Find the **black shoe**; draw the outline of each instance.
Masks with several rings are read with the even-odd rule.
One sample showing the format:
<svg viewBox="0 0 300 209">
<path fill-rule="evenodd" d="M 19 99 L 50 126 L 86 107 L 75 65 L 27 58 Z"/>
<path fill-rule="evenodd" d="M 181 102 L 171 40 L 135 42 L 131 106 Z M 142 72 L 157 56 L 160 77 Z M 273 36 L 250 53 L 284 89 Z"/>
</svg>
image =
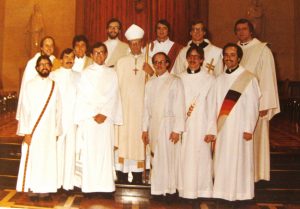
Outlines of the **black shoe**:
<svg viewBox="0 0 300 209">
<path fill-rule="evenodd" d="M 37 196 L 30 196 L 29 198 L 31 202 L 38 202 L 39 201 L 39 197 Z"/>
<path fill-rule="evenodd" d="M 131 183 L 131 184 L 138 185 L 142 185 L 143 184 L 142 177 L 142 172 L 132 172 L 133 178 L 132 182 Z"/>
<path fill-rule="evenodd" d="M 128 173 L 124 173 L 120 171 L 116 171 L 117 179 L 116 183 L 119 184 L 129 184 L 128 177 Z"/>
</svg>

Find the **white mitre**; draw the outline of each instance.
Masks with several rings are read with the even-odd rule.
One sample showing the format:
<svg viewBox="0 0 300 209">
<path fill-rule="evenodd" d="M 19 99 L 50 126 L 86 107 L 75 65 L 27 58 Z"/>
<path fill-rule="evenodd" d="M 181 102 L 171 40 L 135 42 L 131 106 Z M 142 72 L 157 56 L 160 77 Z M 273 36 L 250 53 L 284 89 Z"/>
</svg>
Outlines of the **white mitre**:
<svg viewBox="0 0 300 209">
<path fill-rule="evenodd" d="M 133 24 L 126 30 L 125 35 L 126 39 L 129 41 L 131 40 L 142 39 L 144 35 L 144 30 L 140 27 L 134 24 Z"/>
</svg>

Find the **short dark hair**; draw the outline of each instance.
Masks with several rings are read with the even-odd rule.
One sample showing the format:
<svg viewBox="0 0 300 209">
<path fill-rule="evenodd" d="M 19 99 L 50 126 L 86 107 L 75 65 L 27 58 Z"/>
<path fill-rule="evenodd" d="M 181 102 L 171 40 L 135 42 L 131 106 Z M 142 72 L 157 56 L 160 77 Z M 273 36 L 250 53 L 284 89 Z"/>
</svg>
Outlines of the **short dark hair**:
<svg viewBox="0 0 300 209">
<path fill-rule="evenodd" d="M 103 47 L 104 48 L 106 53 L 108 52 L 107 48 L 105 44 L 101 42 L 97 42 L 93 45 L 92 45 L 91 49 L 91 53 L 93 53 L 93 51 L 96 47 L 97 48 Z"/>
<path fill-rule="evenodd" d="M 116 18 L 112 18 L 107 22 L 106 27 L 107 30 L 109 26 L 112 22 L 118 22 L 119 26 L 119 30 L 122 30 L 122 24 L 120 20 Z"/>
<path fill-rule="evenodd" d="M 63 59 L 64 55 L 67 54 L 74 53 L 73 49 L 69 48 L 67 48 L 63 50 L 60 56 L 60 59 Z"/>
<path fill-rule="evenodd" d="M 82 41 L 86 44 L 87 51 L 89 47 L 89 43 L 88 40 L 86 36 L 82 34 L 81 34 L 79 35 L 74 36 L 72 43 L 72 47 L 74 48 L 76 43 Z"/>
<path fill-rule="evenodd" d="M 241 47 L 234 43 L 227 43 L 223 48 L 223 49 L 222 53 L 224 57 L 225 51 L 226 49 L 230 47 L 232 47 L 236 48 L 237 52 L 237 55 L 240 60 L 241 60 L 243 56 L 243 52 Z"/>
<path fill-rule="evenodd" d="M 205 21 L 199 20 L 193 20 L 191 23 L 189 31 L 191 32 L 192 31 L 192 27 L 197 24 L 202 24 L 203 28 L 203 31 L 207 33 L 208 33 L 208 30 L 205 23 L 203 22 Z"/>
<path fill-rule="evenodd" d="M 251 21 L 245 18 L 240 18 L 242 19 L 237 20 L 234 26 L 234 31 L 236 34 L 236 29 L 238 24 L 243 24 L 247 23 L 249 28 L 249 30 L 252 34 L 252 37 L 255 33 L 255 30 L 253 25 Z"/>
<path fill-rule="evenodd" d="M 199 54 L 202 59 L 204 59 L 204 50 L 201 48 L 196 46 L 193 46 L 189 47 L 189 48 L 186 53 L 186 58 L 188 58 L 188 57 L 194 49 L 198 54 Z"/>
<path fill-rule="evenodd" d="M 169 63 L 169 66 L 167 68 L 171 67 L 170 66 L 171 61 L 170 58 L 166 53 L 162 52 L 157 52 L 159 53 L 154 54 L 152 58 L 152 63 L 154 63 L 154 60 L 157 55 L 163 55 L 165 57 L 166 61 L 166 63 Z"/>
<path fill-rule="evenodd" d="M 44 41 L 47 39 L 51 39 L 53 42 L 54 48 L 55 46 L 55 41 L 53 37 L 51 36 L 46 36 L 42 38 L 40 42 L 40 47 L 42 48 L 44 44 Z"/>
<path fill-rule="evenodd" d="M 48 60 L 51 67 L 52 67 L 52 63 L 48 55 L 42 55 L 37 59 L 35 68 L 37 68 L 39 65 L 40 61 L 44 59 Z"/>
<path fill-rule="evenodd" d="M 165 25 L 168 29 L 168 34 L 170 34 L 171 28 L 170 23 L 165 19 L 161 19 L 156 23 L 155 28 L 155 33 L 157 30 L 158 24 L 160 24 Z"/>
</svg>

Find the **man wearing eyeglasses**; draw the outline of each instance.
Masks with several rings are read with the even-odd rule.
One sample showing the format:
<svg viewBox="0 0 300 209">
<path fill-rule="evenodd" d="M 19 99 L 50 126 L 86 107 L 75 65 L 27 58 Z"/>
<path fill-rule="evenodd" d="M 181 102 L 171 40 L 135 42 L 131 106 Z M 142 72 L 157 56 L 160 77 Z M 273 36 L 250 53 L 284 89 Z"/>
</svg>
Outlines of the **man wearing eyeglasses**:
<svg viewBox="0 0 300 209">
<path fill-rule="evenodd" d="M 207 71 L 203 65 L 204 55 L 203 49 L 195 46 L 191 46 L 186 53 L 186 57 L 188 64 L 187 70 L 179 75 L 183 82 L 185 93 L 186 126 L 185 131 L 182 136 L 182 142 L 179 167 L 178 182 L 178 186 L 179 196 L 188 199 L 192 199 L 193 207 L 199 208 L 199 198 L 208 198 L 212 197 L 212 189 L 213 185 L 212 176 L 212 165 L 211 142 L 215 140 L 216 132 L 216 101 L 214 93 L 215 77 L 209 73 Z"/>
<path fill-rule="evenodd" d="M 83 192 L 93 196 L 100 192 L 112 193 L 115 189 L 113 170 L 113 142 L 114 138 L 113 131 L 113 124 L 122 124 L 122 113 L 119 93 L 119 89 L 117 75 L 115 71 L 105 65 L 105 60 L 107 56 L 107 49 L 104 43 L 96 42 L 91 49 L 92 51 L 91 56 L 94 62 L 93 64 L 89 66 L 82 72 L 78 86 L 77 97 L 74 120 L 78 127 L 76 135 L 76 154 L 75 177 L 75 185 L 81 188 Z"/>
<path fill-rule="evenodd" d="M 107 47 L 108 51 L 108 55 L 106 61 L 105 60 L 106 66 L 113 67 L 114 67 L 119 59 L 124 56 L 128 54 L 130 50 L 127 43 L 121 41 L 118 37 L 120 33 L 122 30 L 122 24 L 120 20 L 116 18 L 111 18 L 107 23 L 106 27 L 108 39 L 104 43 Z"/>
<path fill-rule="evenodd" d="M 204 54 L 203 69 L 210 73 L 216 75 L 214 76 L 218 76 L 223 70 L 222 53 L 222 49 L 219 48 L 215 46 L 207 39 L 206 38 L 208 35 L 208 31 L 204 23 L 205 22 L 199 21 L 201 20 L 197 20 L 191 23 L 190 34 L 192 38 L 192 40 L 188 42 L 187 46 L 182 49 L 177 57 L 173 68 L 172 73 L 179 74 L 187 69 L 188 63 L 186 59 L 186 54 L 190 46 L 194 46 L 204 50 Z"/>
<path fill-rule="evenodd" d="M 56 148 L 57 138 L 61 133 L 61 99 L 58 86 L 49 77 L 52 65 L 50 58 L 46 55 L 42 55 L 37 59 L 36 66 L 37 76 L 36 76 L 25 84 L 23 91 L 24 97 L 19 103 L 20 105 L 20 114 L 17 135 L 24 136 L 24 140 L 22 144 L 22 152 L 17 183 L 16 191 L 28 192 L 28 195 L 32 201 L 37 201 L 40 199 L 47 201 L 52 200 L 48 193 L 55 193 L 57 190 L 57 163 L 56 159 L 57 155 Z"/>
<path fill-rule="evenodd" d="M 177 185 L 177 170 L 180 148 L 180 144 L 179 140 L 181 134 L 184 130 L 185 120 L 185 114 L 184 91 L 182 81 L 177 76 L 171 75 L 168 71 L 170 64 L 170 58 L 163 52 L 158 52 L 151 58 L 155 69 L 157 77 L 151 80 L 146 84 L 144 102 L 143 127 L 142 137 L 144 144 L 150 144 L 151 156 L 151 163 L 152 167 L 151 174 L 151 195 L 163 195 L 176 193 Z"/>
</svg>

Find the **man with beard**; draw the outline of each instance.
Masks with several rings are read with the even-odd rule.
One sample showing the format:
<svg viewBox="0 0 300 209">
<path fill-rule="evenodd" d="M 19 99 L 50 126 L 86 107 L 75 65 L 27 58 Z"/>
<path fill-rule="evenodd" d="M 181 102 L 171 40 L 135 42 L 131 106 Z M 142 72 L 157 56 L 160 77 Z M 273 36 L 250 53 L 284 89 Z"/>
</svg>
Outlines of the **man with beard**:
<svg viewBox="0 0 300 209">
<path fill-rule="evenodd" d="M 41 55 L 45 55 L 49 56 L 50 60 L 51 60 L 52 70 L 55 69 L 59 68 L 60 64 L 59 60 L 54 57 L 56 56 L 53 55 L 55 47 L 55 43 L 54 39 L 50 36 L 45 36 L 40 42 L 40 47 L 41 51 L 35 54 L 35 56 L 27 62 L 27 64 L 23 74 L 20 90 L 19 95 L 19 101 L 17 109 L 16 118 L 18 120 L 19 120 L 20 114 L 20 104 L 23 98 L 23 91 L 24 87 L 28 81 L 35 77 L 38 74 L 35 67 L 37 60 Z"/>
<path fill-rule="evenodd" d="M 61 95 L 62 101 L 62 127 L 63 132 L 59 139 L 57 143 L 57 149 L 58 171 L 58 189 L 62 186 L 65 190 L 69 190 L 73 189 L 74 185 L 75 158 L 75 140 L 76 126 L 74 122 L 74 111 L 76 98 L 77 86 L 78 81 L 80 77 L 80 73 L 76 72 L 72 69 L 74 62 L 75 57 L 73 49 L 67 47 L 62 53 L 60 58 L 61 60 L 61 67 L 55 71 L 51 72 L 50 76 L 56 83 L 59 89 Z"/>
<path fill-rule="evenodd" d="M 61 101 L 58 88 L 55 84 L 55 82 L 48 77 L 51 70 L 52 64 L 50 58 L 46 55 L 42 55 L 37 59 L 36 66 L 36 70 L 38 74 L 32 79 L 25 84 L 23 91 L 24 96 L 20 103 L 19 127 L 17 134 L 24 137 L 24 140 L 22 144 L 22 152 L 17 183 L 16 191 L 30 192 L 29 195 L 32 200 L 35 201 L 41 197 L 45 200 L 51 199 L 48 193 L 53 193 L 57 191 L 57 154 L 56 150 L 57 136 L 59 136 L 61 132 L 61 119 L 60 115 L 61 105 Z"/>
<path fill-rule="evenodd" d="M 122 29 L 122 24 L 119 19 L 113 18 L 107 22 L 106 28 L 108 37 L 108 40 L 104 42 L 108 50 L 108 54 L 107 58 L 105 62 L 106 66 L 110 67 L 114 67 L 119 59 L 124 56 L 128 54 L 129 54 L 130 51 L 128 46 L 129 45 L 124 42 L 120 41 L 118 37 Z"/>
<path fill-rule="evenodd" d="M 262 42 L 254 37 L 254 28 L 251 22 L 246 19 L 241 19 L 236 22 L 234 29 L 236 35 L 238 39 L 238 44 L 242 49 L 244 54 L 241 63 L 245 68 L 257 76 L 262 96 L 260 99 L 259 112 L 259 118 L 254 135 L 254 147 L 255 181 L 264 180 L 270 181 L 270 156 L 269 133 L 269 122 L 272 118 L 272 117 L 280 112 L 275 65 L 274 59 L 271 51 L 267 44 Z"/>
<path fill-rule="evenodd" d="M 178 74 L 184 71 L 186 71 L 188 64 L 186 58 L 186 53 L 190 46 L 195 46 L 199 48 L 204 50 L 204 54 L 203 69 L 216 76 L 223 72 L 222 51 L 223 50 L 213 45 L 209 40 L 204 37 L 208 37 L 208 31 L 205 25 L 202 21 L 197 20 L 197 21 L 192 22 L 190 30 L 190 34 L 192 38 L 192 40 L 188 42 L 187 46 L 182 49 L 177 57 L 173 68 L 172 73 Z"/>
<path fill-rule="evenodd" d="M 75 57 L 74 64 L 72 69 L 77 72 L 81 72 L 87 67 L 93 63 L 93 61 L 88 55 L 87 57 L 87 53 L 89 46 L 88 39 L 83 35 L 76 35 L 73 39 L 72 44 L 75 55 Z"/>
</svg>

